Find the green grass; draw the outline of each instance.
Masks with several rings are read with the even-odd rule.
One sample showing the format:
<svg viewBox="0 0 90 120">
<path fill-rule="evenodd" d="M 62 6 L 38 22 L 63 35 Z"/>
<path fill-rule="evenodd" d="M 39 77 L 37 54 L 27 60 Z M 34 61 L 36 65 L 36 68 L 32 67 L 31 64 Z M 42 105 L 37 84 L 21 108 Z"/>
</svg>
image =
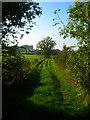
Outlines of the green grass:
<svg viewBox="0 0 90 120">
<path fill-rule="evenodd" d="M 80 87 L 79 88 L 75 86 L 74 79 L 72 76 L 71 71 L 68 70 L 70 69 L 66 69 L 61 67 L 61 68 L 56 65 L 58 64 L 54 64 L 56 63 L 52 60 L 52 64 L 55 71 L 55 73 L 57 77 L 57 79 L 59 79 L 60 84 L 61 88 L 60 89 L 62 94 L 63 100 L 63 104 L 67 105 L 66 106 L 66 109 L 69 114 L 75 117 L 81 114 L 82 114 L 83 117 L 85 114 L 84 112 L 83 114 L 83 112 L 85 108 L 84 102 L 85 98 L 85 91 L 84 91 L 81 89 L 79 89 Z M 68 110 L 72 110 L 71 112 Z"/>
<path fill-rule="evenodd" d="M 83 111 L 84 108 L 83 101 L 78 99 L 77 96 L 76 89 L 73 85 L 73 88 L 69 81 L 65 80 L 69 75 L 69 79 L 70 79 L 69 72 L 68 74 L 67 70 L 63 70 L 59 71 L 56 67 L 53 61 L 52 62 L 52 67 L 51 64 L 51 60 L 49 59 L 45 59 L 42 63 L 43 65 L 41 66 L 40 79 L 39 85 L 34 91 L 34 93 L 32 97 L 28 98 L 27 97 L 27 101 L 32 102 L 36 105 L 42 106 L 41 105 L 49 109 L 49 110 L 62 111 L 68 116 L 68 115 L 75 118 L 76 117 L 77 117 L 79 113 L 80 115 L 80 111 Z M 40 65 L 39 68 L 40 70 Z M 61 115 L 62 117 L 62 112 Z M 54 66 L 54 70 L 53 68 Z"/>
<path fill-rule="evenodd" d="M 26 59 L 29 59 L 27 60 L 33 61 L 37 59 L 38 60 L 42 59 L 44 56 L 42 55 L 24 55 Z"/>
<path fill-rule="evenodd" d="M 39 85 L 34 91 L 34 93 L 32 97 L 26 99 L 27 101 L 32 102 L 36 105 L 42 106 L 46 108 L 48 108 L 49 112 L 51 110 L 57 111 L 58 108 L 60 111 L 60 107 L 58 107 L 59 105 L 59 101 L 61 101 L 61 95 L 59 90 L 56 84 L 58 84 L 56 79 L 56 81 L 55 82 L 51 73 L 51 70 L 47 68 L 47 64 L 46 64 L 48 60 L 48 59 L 44 61 L 43 63 L 43 67 L 41 67 L 40 76 L 40 80 Z"/>
<path fill-rule="evenodd" d="M 26 57 L 25 58 L 28 60 L 30 60 L 31 64 L 31 68 L 32 68 L 37 64 L 39 64 L 37 63 L 41 61 L 45 58 L 44 57 L 43 55 L 22 55 Z"/>
<path fill-rule="evenodd" d="M 23 120 L 46 119 L 50 118 L 51 119 L 70 120 L 76 120 L 80 118 L 83 119 L 87 119 L 86 116 L 88 112 L 87 109 L 84 108 L 83 103 L 83 99 L 79 98 L 81 99 L 78 98 L 77 89 L 74 85 L 71 81 L 70 79 L 72 79 L 70 73 L 67 69 L 59 69 L 57 65 L 55 64 L 54 60 L 50 59 L 43 59 L 45 60 L 38 61 L 37 64 L 33 67 L 31 72 L 30 72 L 28 80 L 25 80 L 23 84 L 15 87 L 11 86 L 9 89 L 8 87 L 3 89 L 3 118 L 12 120 L 11 119 L 15 120 L 18 119 L 18 118 Z M 31 59 L 32 57 L 32 61 L 36 59 L 37 57 L 38 56 L 32 55 L 26 55 L 27 59 Z M 40 58 L 42 57 L 40 56 L 38 57 Z"/>
</svg>

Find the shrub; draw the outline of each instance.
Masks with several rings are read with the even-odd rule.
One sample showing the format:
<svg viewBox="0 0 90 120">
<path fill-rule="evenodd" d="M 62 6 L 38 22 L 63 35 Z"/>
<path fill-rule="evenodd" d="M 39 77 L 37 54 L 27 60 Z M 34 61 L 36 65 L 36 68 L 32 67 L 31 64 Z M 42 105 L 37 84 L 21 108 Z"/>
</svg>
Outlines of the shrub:
<svg viewBox="0 0 90 120">
<path fill-rule="evenodd" d="M 57 56 L 55 60 L 56 60 L 56 61 L 60 67 L 66 67 L 67 63 L 67 60 L 69 56 L 69 50 L 62 50 Z"/>
<path fill-rule="evenodd" d="M 90 65 L 89 55 L 89 51 L 88 47 L 84 46 L 82 47 L 80 47 L 77 52 L 75 56 L 76 57 L 73 63 L 73 71 L 74 75 L 77 79 L 77 83 L 78 81 L 81 85 L 89 90 L 90 88 L 90 68 L 89 63 Z"/>
<path fill-rule="evenodd" d="M 73 76 L 71 77 L 74 77 L 76 79 L 75 83 L 82 86 L 88 91 L 90 90 L 90 65 L 89 67 L 90 63 L 89 56 L 89 50 L 90 52 L 88 45 L 83 45 L 81 48 L 80 46 L 77 52 L 76 52 L 70 49 L 65 48 L 65 49 L 61 51 L 61 52 L 55 59 L 58 65 L 59 66 L 64 68 L 68 67 L 70 70 Z"/>
<path fill-rule="evenodd" d="M 23 81 L 24 78 L 25 80 L 26 74 L 29 70 L 30 72 L 30 61 L 26 60 L 23 56 L 18 55 L 14 56 L 10 56 L 7 54 L 8 55 L 4 55 L 2 58 L 2 71 L 3 85 L 15 83 L 16 84 L 21 83 L 21 81 Z"/>
</svg>

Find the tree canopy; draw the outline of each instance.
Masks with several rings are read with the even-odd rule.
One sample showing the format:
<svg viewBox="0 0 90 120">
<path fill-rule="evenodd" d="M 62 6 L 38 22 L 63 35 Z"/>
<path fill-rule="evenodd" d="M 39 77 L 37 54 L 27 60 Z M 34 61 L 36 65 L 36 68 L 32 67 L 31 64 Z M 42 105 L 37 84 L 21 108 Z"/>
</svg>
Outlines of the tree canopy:
<svg viewBox="0 0 90 120">
<path fill-rule="evenodd" d="M 40 6 L 39 8 L 39 3 L 33 2 L 3 2 L 2 5 L 2 25 L 3 23 L 2 36 L 3 40 L 2 41 L 2 45 L 6 46 L 10 43 L 9 42 L 11 43 L 10 38 L 8 38 L 8 36 L 12 36 L 13 40 L 13 44 L 15 42 L 17 42 L 17 34 L 20 32 L 18 31 L 23 31 L 27 33 L 28 34 L 33 26 L 33 25 L 37 23 L 33 22 L 33 18 L 34 19 L 37 17 L 35 16 L 40 16 L 40 15 L 42 12 Z M 22 34 L 20 38 L 22 38 L 24 34 Z"/>
<path fill-rule="evenodd" d="M 50 57 L 51 51 L 54 47 L 56 44 L 57 43 L 53 40 L 51 39 L 54 39 L 48 36 L 45 38 L 42 39 L 44 40 L 39 41 L 37 45 L 37 49 L 40 49 L 43 55 L 44 53 L 45 57 Z"/>
<path fill-rule="evenodd" d="M 61 10 L 57 10 L 54 12 L 57 16 L 58 14 L 58 18 L 63 25 L 63 28 L 59 27 L 59 34 L 64 38 L 68 37 L 72 38 L 76 38 L 78 41 L 79 48 L 78 48 L 77 52 L 72 51 L 72 52 L 67 51 L 67 54 L 66 61 L 65 61 L 67 65 L 73 64 L 71 65 L 71 69 L 73 72 L 73 76 L 77 77 L 76 78 L 76 82 L 77 84 L 81 84 L 84 87 L 89 91 L 90 87 L 90 58 L 89 60 L 90 56 L 90 35 L 89 31 L 90 27 L 90 2 L 75 2 L 73 7 L 69 7 L 68 11 L 69 15 L 68 23 L 65 25 L 62 20 L 61 20 L 58 12 Z M 58 22 L 56 22 L 54 25 L 61 24 Z M 66 57 L 63 57 L 66 54 L 65 52 L 64 55 L 62 54 L 62 58 L 64 58 Z M 64 48 L 67 50 L 65 46 Z"/>
<path fill-rule="evenodd" d="M 72 7 L 70 6 L 67 13 L 69 13 L 69 17 L 67 25 L 64 25 L 64 24 L 61 19 L 60 18 L 59 14 L 57 13 L 61 10 L 60 9 L 55 11 L 54 13 L 57 14 L 60 21 L 61 22 L 62 22 L 63 26 L 63 28 L 59 27 L 59 34 L 64 36 L 62 37 L 65 38 L 70 36 L 70 38 L 75 38 L 79 41 L 78 44 L 87 44 L 89 43 L 90 33 L 89 35 L 90 23 L 90 14 L 89 10 L 90 12 L 90 7 L 89 2 L 75 2 L 74 5 L 74 7 Z M 55 25 L 60 24 L 56 22 Z"/>
</svg>

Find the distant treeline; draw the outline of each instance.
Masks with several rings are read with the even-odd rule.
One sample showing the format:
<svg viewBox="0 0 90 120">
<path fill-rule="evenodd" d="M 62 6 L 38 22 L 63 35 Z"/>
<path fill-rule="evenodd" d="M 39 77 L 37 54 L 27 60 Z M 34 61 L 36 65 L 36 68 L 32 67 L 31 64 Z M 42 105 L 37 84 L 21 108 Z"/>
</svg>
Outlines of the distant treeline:
<svg viewBox="0 0 90 120">
<path fill-rule="evenodd" d="M 33 45 L 25 45 L 18 47 L 17 52 L 21 53 L 22 54 L 33 55 L 37 54 L 35 55 L 40 55 L 41 54 L 40 50 L 34 49 L 33 50 Z M 61 52 L 60 51 L 59 49 L 55 49 L 51 51 L 53 52 L 50 54 L 55 55 Z"/>
<path fill-rule="evenodd" d="M 17 53 L 20 53 L 26 55 L 41 55 L 41 51 L 36 49 L 33 49 L 33 45 L 24 45 L 20 46 L 14 45 L 16 46 L 10 46 L 5 49 L 1 50 L 4 52 L 2 53 L 7 53 L 13 55 Z M 51 51 L 51 55 L 55 55 L 61 52 L 59 49 L 54 49 Z"/>
</svg>

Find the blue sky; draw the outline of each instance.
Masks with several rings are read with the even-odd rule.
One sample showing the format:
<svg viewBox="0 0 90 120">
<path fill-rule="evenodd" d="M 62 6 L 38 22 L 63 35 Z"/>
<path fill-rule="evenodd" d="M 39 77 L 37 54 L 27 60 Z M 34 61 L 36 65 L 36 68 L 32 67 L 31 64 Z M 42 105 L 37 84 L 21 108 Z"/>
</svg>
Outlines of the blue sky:
<svg viewBox="0 0 90 120">
<path fill-rule="evenodd" d="M 72 7 L 75 4 L 72 2 L 40 2 L 40 6 L 42 7 L 42 15 L 40 17 L 36 17 L 35 21 L 37 24 L 37 26 L 34 26 L 30 33 L 31 34 L 26 35 L 28 34 L 24 35 L 23 39 L 19 41 L 19 45 L 23 45 L 25 44 L 29 45 L 33 45 L 35 50 L 36 46 L 36 44 L 41 40 L 46 37 L 49 36 L 53 38 L 53 40 L 55 40 L 57 44 L 55 48 L 58 49 L 62 50 L 63 46 L 63 42 L 64 43 L 68 46 L 71 46 L 77 43 L 78 42 L 74 39 L 70 39 L 70 38 L 63 39 L 63 37 L 60 37 L 58 29 L 58 27 L 62 26 L 62 24 L 59 25 L 61 26 L 55 26 L 55 27 L 53 26 L 54 22 L 53 23 L 53 18 L 57 18 L 56 17 L 54 13 L 54 12 L 57 8 L 58 9 L 62 10 L 60 12 L 60 17 L 64 23 L 65 24 L 67 23 L 66 19 L 68 18 L 67 10 L 71 4 Z"/>
</svg>

